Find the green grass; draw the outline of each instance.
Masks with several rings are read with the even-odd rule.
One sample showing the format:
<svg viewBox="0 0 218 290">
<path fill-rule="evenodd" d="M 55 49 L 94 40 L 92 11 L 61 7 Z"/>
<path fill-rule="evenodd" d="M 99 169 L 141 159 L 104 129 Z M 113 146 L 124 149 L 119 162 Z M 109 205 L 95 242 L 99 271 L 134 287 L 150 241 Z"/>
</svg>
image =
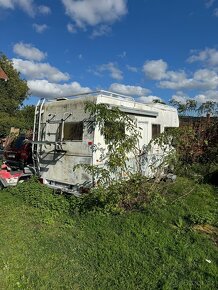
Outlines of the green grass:
<svg viewBox="0 0 218 290">
<path fill-rule="evenodd" d="M 131 212 L 121 215 L 104 215 L 100 213 L 70 216 L 63 211 L 52 210 L 49 205 L 40 207 L 38 202 L 29 206 L 29 201 L 4 190 L 0 192 L 0 289 L 102 289 L 185 289 L 218 289 L 218 254 L 216 241 L 217 237 L 215 233 L 210 235 L 194 230 L 193 225 L 198 224 L 210 224 L 217 227 L 217 194 L 214 188 L 208 185 L 196 185 L 188 179 L 181 178 L 175 183 L 170 185 L 170 193 L 166 198 L 166 203 L 159 207 L 157 203 L 146 207 L 144 212 Z M 56 200 L 54 205 L 59 208 Z M 58 202 L 62 201 L 58 197 Z"/>
</svg>

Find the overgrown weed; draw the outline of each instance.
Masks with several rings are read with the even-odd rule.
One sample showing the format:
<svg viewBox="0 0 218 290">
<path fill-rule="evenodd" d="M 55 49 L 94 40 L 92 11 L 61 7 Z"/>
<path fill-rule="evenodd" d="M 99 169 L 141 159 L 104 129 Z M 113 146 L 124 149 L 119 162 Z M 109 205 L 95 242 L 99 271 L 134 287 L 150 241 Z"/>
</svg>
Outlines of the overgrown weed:
<svg viewBox="0 0 218 290">
<path fill-rule="evenodd" d="M 132 211 L 145 211 L 150 210 L 154 211 L 173 204 L 184 207 L 184 219 L 188 222 L 193 224 L 206 223 L 216 225 L 217 217 L 214 208 L 214 195 L 216 190 L 213 186 L 206 184 L 199 184 L 185 177 L 178 177 L 176 181 L 168 183 L 163 181 L 155 183 L 140 175 L 132 175 L 131 179 L 117 181 L 106 187 L 101 185 L 92 189 L 87 193 L 78 198 L 74 196 L 56 194 L 49 188 L 37 182 L 33 179 L 28 182 L 20 184 L 16 187 L 8 188 L 7 192 L 20 198 L 26 203 L 34 207 L 53 213 L 53 216 L 63 214 L 67 216 L 79 215 L 89 213 L 115 214 L 121 214 Z M 195 206 L 198 202 L 198 207 Z"/>
</svg>

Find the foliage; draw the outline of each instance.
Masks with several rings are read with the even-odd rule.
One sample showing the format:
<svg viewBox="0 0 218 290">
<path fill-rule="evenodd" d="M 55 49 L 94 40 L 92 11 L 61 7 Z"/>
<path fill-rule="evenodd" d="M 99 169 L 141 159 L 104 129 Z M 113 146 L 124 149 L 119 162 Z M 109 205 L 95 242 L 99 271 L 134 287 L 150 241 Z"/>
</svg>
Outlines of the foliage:
<svg viewBox="0 0 218 290">
<path fill-rule="evenodd" d="M 13 67 L 12 61 L 8 59 L 4 54 L 0 54 L 0 67 L 4 70 L 8 77 L 8 80 L 6 81 L 0 79 L 0 101 L 1 105 L 0 110 L 0 136 L 4 136 L 8 134 L 11 126 L 23 128 L 21 129 L 29 128 L 33 121 L 31 120 L 32 114 L 32 110 L 31 106 L 25 107 L 19 110 L 23 102 L 28 96 L 28 89 L 27 82 L 20 77 L 20 73 Z M 25 118 L 28 116 L 28 119 Z"/>
<path fill-rule="evenodd" d="M 137 156 L 139 152 L 138 146 L 138 140 L 141 136 L 139 130 L 136 129 L 135 123 L 133 119 L 123 112 L 122 112 L 116 107 L 111 108 L 106 104 L 96 104 L 91 102 L 87 102 L 85 110 L 89 112 L 90 116 L 86 121 L 89 131 L 95 130 L 94 128 L 98 127 L 100 134 L 104 136 L 106 141 L 107 149 L 105 154 L 102 152 L 101 156 L 99 161 L 106 163 L 106 167 L 102 169 L 102 168 L 95 166 L 95 169 L 91 166 L 83 165 L 78 166 L 83 166 L 85 170 L 92 174 L 94 173 L 96 178 L 98 176 L 98 183 L 100 180 L 104 181 L 106 177 L 108 183 L 111 176 L 119 178 L 118 179 L 124 175 L 129 176 L 129 169 L 127 165 L 129 158 L 129 154 L 130 152 L 136 156 Z M 97 148 L 96 150 L 101 150 L 101 148 Z"/>
<path fill-rule="evenodd" d="M 206 114 L 213 115 L 217 115 L 218 111 L 218 103 L 216 102 L 211 101 L 207 101 L 207 102 L 201 104 L 197 110 L 200 115 L 208 115 Z"/>
<path fill-rule="evenodd" d="M 170 102 L 170 104 L 176 107 L 178 111 L 178 113 L 182 115 L 186 115 L 187 113 L 191 114 L 189 113 L 195 112 L 197 106 L 197 102 L 196 101 L 191 99 L 187 99 L 185 103 L 183 103 L 174 99 L 173 98 Z"/>
<path fill-rule="evenodd" d="M 35 110 L 35 106 L 33 105 L 25 105 L 27 106 L 23 106 L 17 111 L 16 116 L 15 114 L 17 120 L 19 120 L 19 126 L 14 124 L 13 126 L 21 128 L 24 131 L 28 129 L 29 129 L 33 128 L 34 116 Z"/>
<path fill-rule="evenodd" d="M 135 120 L 120 110 L 116 107 L 110 108 L 109 105 L 103 104 L 96 104 L 89 101 L 86 105 L 86 111 L 89 111 L 90 116 L 86 121 L 89 131 L 95 130 L 96 126 L 104 137 L 107 148 L 105 149 L 101 148 L 101 143 L 98 147 L 95 143 L 94 148 L 95 151 L 100 151 L 101 153 L 99 162 L 103 163 L 104 167 L 96 165 L 78 164 L 74 169 L 81 167 L 90 174 L 95 177 L 95 183 L 107 186 L 111 184 L 115 178 L 118 182 L 120 178 L 132 178 L 132 171 L 128 162 L 130 158 L 136 166 L 134 172 L 138 174 L 139 177 L 142 172 L 142 163 L 149 158 L 153 146 L 158 146 L 162 153 L 162 156 L 149 161 L 149 166 L 152 172 L 157 172 L 158 179 L 170 162 L 175 162 L 175 151 L 170 144 L 171 144 L 172 138 L 171 134 L 166 132 L 155 139 L 152 139 L 148 145 L 141 148 L 139 148 L 139 139 L 141 138 L 140 127 L 137 127 Z"/>
<path fill-rule="evenodd" d="M 174 99 L 173 98 L 170 102 L 170 104 L 176 107 L 178 111 L 178 113 L 182 116 L 186 115 L 190 116 L 198 114 L 200 116 L 209 114 L 210 115 L 216 116 L 218 112 L 218 103 L 213 101 L 207 101 L 204 103 L 198 104 L 197 101 L 196 101 L 192 99 L 188 99 L 184 102 L 181 102 Z"/>
<path fill-rule="evenodd" d="M 15 187 L 9 188 L 6 189 L 7 192 L 13 195 L 20 197 L 25 203 L 29 204 L 34 207 L 51 211 L 54 211 L 58 213 L 68 213 L 69 211 L 69 204 L 66 198 L 65 197 L 58 194 L 53 194 L 52 190 L 46 186 L 45 186 L 41 184 L 34 178 L 33 177 L 30 181 L 19 184 Z"/>
<path fill-rule="evenodd" d="M 207 162 L 213 156 L 210 149 L 214 144 L 214 139 L 217 135 L 217 127 L 212 125 L 211 123 L 200 132 L 190 126 L 169 129 L 161 134 L 156 138 L 151 140 L 149 144 L 140 152 L 137 146 L 140 135 L 140 131 L 136 126 L 132 119 L 117 108 L 110 109 L 107 105 L 102 104 L 96 105 L 92 103 L 88 103 L 86 108 L 90 113 L 90 119 L 87 120 L 89 131 L 98 126 L 101 134 L 105 136 L 108 148 L 107 153 L 101 155 L 101 161 L 106 161 L 106 166 L 104 167 L 81 164 L 75 167 L 81 167 L 93 176 L 98 187 L 93 189 L 81 198 L 79 204 L 72 199 L 72 208 L 79 212 L 90 211 L 98 211 L 116 213 L 120 213 L 131 210 L 141 210 L 145 207 L 147 203 L 156 203 L 160 205 L 165 202 L 160 185 L 164 188 L 163 183 L 163 172 L 171 170 L 175 170 L 180 174 L 187 174 L 190 165 L 196 162 L 203 161 Z M 148 162 L 150 168 L 155 174 L 154 179 L 149 181 L 141 175 L 141 158 Z M 127 165 L 130 152 L 134 152 L 135 159 L 138 164 L 138 170 L 136 174 L 132 174 Z M 161 157 L 156 158 L 151 162 L 148 160 L 151 149 L 156 146 L 161 150 Z M 198 181 L 200 180 L 199 176 L 194 173 L 193 178 Z M 195 106 L 190 100 L 189 105 L 193 109 Z M 123 172 L 129 179 L 123 180 Z M 121 123 L 125 128 L 125 133 L 121 128 Z M 200 176 L 202 182 L 204 177 Z M 109 122 L 110 126 L 106 126 Z M 118 176 L 118 178 L 113 177 Z"/>
<path fill-rule="evenodd" d="M 10 131 L 10 127 L 20 128 L 22 133 L 29 129 L 33 128 L 34 114 L 35 109 L 33 105 L 25 105 L 27 106 L 23 106 L 12 115 L 8 115 L 10 114 L 4 112 L 0 112 L 0 137 L 2 136 L 6 136 Z"/>
<path fill-rule="evenodd" d="M 4 112 L 9 114 L 10 115 L 14 114 L 14 113 L 28 96 L 28 87 L 26 81 L 20 78 L 20 73 L 16 71 L 16 70 L 13 66 L 13 64 L 5 55 L 1 54 L 0 57 L 0 67 L 4 70 L 8 77 L 8 81 L 0 80 L 0 99 L 1 105 L 0 112 Z"/>
<path fill-rule="evenodd" d="M 208 122 L 200 120 L 197 124 L 187 124 L 182 126 L 178 128 L 172 128 L 166 132 L 162 133 L 163 137 L 160 136 L 160 141 L 163 138 L 171 138 L 172 140 L 171 142 L 174 147 L 176 151 L 178 163 L 176 164 L 189 168 L 191 164 L 198 163 L 208 163 L 209 167 L 218 162 L 217 158 L 218 154 L 218 145 L 217 141 L 218 131 L 217 121 L 216 120 Z"/>
<path fill-rule="evenodd" d="M 211 118 L 211 116 L 217 116 L 218 108 L 218 102 L 208 101 L 199 105 L 197 104 L 195 100 L 190 99 L 186 100 L 186 103 L 183 103 L 176 100 L 172 99 L 170 103 L 176 107 L 180 115 L 189 115 L 189 117 L 183 118 L 181 116 L 180 123 L 180 128 L 174 130 L 173 136 L 180 162 L 185 167 L 181 169 L 188 168 L 193 164 L 197 162 L 204 163 L 208 163 L 210 168 L 211 164 L 216 164 L 218 161 L 217 157 L 218 155 L 218 144 L 217 140 L 218 136 L 218 124 L 217 117 Z M 195 117 L 196 115 L 200 115 L 201 117 Z M 201 116 L 205 116 L 206 114 L 207 118 Z"/>
<path fill-rule="evenodd" d="M 97 212 L 117 214 L 121 214 L 128 211 L 143 211 L 148 203 L 159 203 L 164 202 L 164 198 L 161 195 L 161 189 L 159 184 L 154 184 L 148 181 L 146 177 L 145 177 L 140 174 L 134 174 L 127 180 L 112 181 L 107 187 L 105 184 L 102 184 L 97 187 L 91 189 L 90 192 L 84 195 L 79 199 L 72 197 L 70 201 L 71 203 L 71 209 L 73 213 L 77 212 L 82 213 L 93 212 Z"/>
</svg>

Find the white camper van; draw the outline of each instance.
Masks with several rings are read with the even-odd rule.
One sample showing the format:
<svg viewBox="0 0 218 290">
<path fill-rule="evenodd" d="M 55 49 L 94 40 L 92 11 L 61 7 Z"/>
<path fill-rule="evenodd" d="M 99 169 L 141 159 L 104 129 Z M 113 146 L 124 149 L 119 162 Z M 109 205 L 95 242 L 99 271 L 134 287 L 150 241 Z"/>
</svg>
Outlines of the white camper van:
<svg viewBox="0 0 218 290">
<path fill-rule="evenodd" d="M 47 101 L 43 99 L 39 101 L 36 107 L 35 114 L 33 141 L 33 154 L 34 164 L 37 172 L 42 178 L 44 183 L 53 188 L 59 189 L 71 193 L 75 193 L 79 191 L 77 189 L 92 185 L 93 179 L 81 168 L 74 170 L 74 166 L 78 164 L 88 164 L 101 166 L 100 156 L 101 152 L 94 150 L 95 146 L 101 145 L 101 148 L 106 148 L 104 136 L 102 136 L 97 128 L 91 133 L 90 133 L 84 121 L 89 117 L 89 113 L 84 110 L 87 101 L 106 104 L 117 107 L 122 111 L 134 118 L 137 127 L 140 127 L 142 138 L 138 141 L 141 148 L 149 143 L 149 141 L 167 128 L 172 127 L 178 127 L 179 123 L 177 110 L 167 105 L 156 103 L 147 104 L 136 102 L 133 98 L 105 91 L 98 91 L 96 92 L 83 94 L 67 98 L 60 98 L 55 100 Z M 157 155 L 160 153 L 158 148 L 154 148 L 150 154 Z M 148 174 L 145 163 L 143 173 Z"/>
</svg>

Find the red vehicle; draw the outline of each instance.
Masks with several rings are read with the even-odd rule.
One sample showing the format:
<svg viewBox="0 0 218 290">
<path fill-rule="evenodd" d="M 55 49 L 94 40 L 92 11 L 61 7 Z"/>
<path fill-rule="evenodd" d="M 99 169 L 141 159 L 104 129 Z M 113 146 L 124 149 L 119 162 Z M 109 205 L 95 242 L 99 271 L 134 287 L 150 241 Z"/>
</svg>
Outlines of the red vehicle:
<svg viewBox="0 0 218 290">
<path fill-rule="evenodd" d="M 34 169 L 32 165 L 32 153 L 31 144 L 30 140 L 26 139 L 25 135 L 21 135 L 13 140 L 9 141 L 4 150 L 4 162 L 0 170 L 0 188 L 11 186 L 17 186 L 18 182 L 22 182 L 28 179 L 35 173 Z"/>
<path fill-rule="evenodd" d="M 12 161 L 21 165 L 19 166 L 30 164 L 32 164 L 32 155 L 31 144 L 30 140 L 26 138 L 24 134 L 22 134 L 17 137 L 17 138 L 10 140 L 10 136 L 8 141 L 6 144 L 4 151 L 4 159 L 8 161 Z"/>
</svg>

